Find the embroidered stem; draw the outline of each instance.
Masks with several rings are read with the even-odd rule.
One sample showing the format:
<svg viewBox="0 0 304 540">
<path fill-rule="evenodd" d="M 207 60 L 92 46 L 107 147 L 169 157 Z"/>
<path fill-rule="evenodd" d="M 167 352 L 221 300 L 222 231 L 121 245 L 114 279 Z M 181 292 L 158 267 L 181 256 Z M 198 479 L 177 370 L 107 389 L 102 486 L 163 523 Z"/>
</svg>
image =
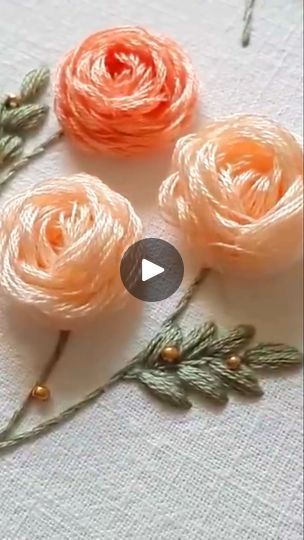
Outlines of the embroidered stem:
<svg viewBox="0 0 304 540">
<path fill-rule="evenodd" d="M 7 440 L 3 441 L 4 436 L 10 434 L 23 417 L 27 409 L 30 398 L 30 394 L 26 399 L 19 411 L 16 412 L 6 429 L 0 435 L 0 451 L 23 444 L 38 437 L 74 416 L 79 411 L 86 407 L 97 399 L 111 386 L 124 378 L 131 368 L 145 360 L 148 355 L 148 351 L 153 350 L 159 341 L 158 335 L 149 343 L 148 347 L 135 356 L 129 364 L 114 374 L 108 382 L 92 391 L 83 399 L 65 410 L 57 416 L 50 419 L 42 423 L 30 430 L 11 437 Z M 194 280 L 181 299 L 178 303 L 174 311 L 163 324 L 167 325 L 180 317 L 188 306 L 198 288 L 206 278 L 209 273 L 209 269 L 203 269 Z M 46 379 L 57 362 L 61 354 L 69 336 L 68 332 L 64 333 L 62 332 L 56 348 L 40 379 L 39 384 Z"/>
<path fill-rule="evenodd" d="M 61 331 L 59 335 L 55 348 L 49 360 L 43 370 L 35 386 L 42 385 L 46 382 L 48 378 L 55 366 L 58 362 L 67 344 L 71 332 L 65 331 Z M 10 435 L 13 430 L 17 427 L 24 417 L 27 411 L 32 400 L 31 390 L 23 402 L 21 406 L 13 415 L 11 419 L 6 427 L 0 434 L 0 441 L 4 439 L 5 437 Z"/>
<path fill-rule="evenodd" d="M 251 32 L 252 26 L 252 21 L 255 3 L 255 0 L 246 0 L 245 8 L 244 17 L 243 16 L 244 23 L 241 42 L 243 47 L 247 47 L 249 45 L 250 41 Z"/>
<path fill-rule="evenodd" d="M 173 313 L 168 319 L 168 321 L 173 321 L 179 318 L 187 308 L 189 304 L 197 290 L 200 285 L 204 282 L 211 270 L 208 268 L 203 268 L 198 274 L 189 287 L 178 303 Z"/>
<path fill-rule="evenodd" d="M 16 173 L 27 166 L 31 160 L 41 155 L 54 144 L 60 140 L 63 135 L 63 131 L 59 130 L 53 134 L 42 143 L 36 147 L 31 151 L 23 156 L 20 160 L 16 161 L 8 171 L 8 172 L 0 177 L 0 186 L 3 185 L 14 177 Z"/>
<path fill-rule="evenodd" d="M 57 416 L 50 419 L 40 424 L 34 428 L 26 432 L 20 434 L 0 443 L 0 450 L 4 450 L 24 443 L 34 439 L 49 431 L 53 428 L 61 424 L 65 421 L 73 417 L 78 411 L 82 410 L 102 395 L 105 391 L 108 388 L 123 378 L 126 371 L 126 367 L 113 376 L 104 386 L 100 386 L 90 393 L 82 400 L 68 408 Z"/>
</svg>

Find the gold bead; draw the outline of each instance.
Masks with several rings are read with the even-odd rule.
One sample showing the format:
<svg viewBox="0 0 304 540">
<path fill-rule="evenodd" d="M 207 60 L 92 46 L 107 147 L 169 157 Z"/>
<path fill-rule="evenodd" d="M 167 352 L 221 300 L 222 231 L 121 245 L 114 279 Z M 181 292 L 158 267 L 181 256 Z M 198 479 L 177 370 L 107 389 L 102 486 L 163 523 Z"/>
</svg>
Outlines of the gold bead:
<svg viewBox="0 0 304 540">
<path fill-rule="evenodd" d="M 4 103 L 7 108 L 9 108 L 13 109 L 19 107 L 20 103 L 20 97 L 14 94 L 8 94 L 6 98 Z"/>
<path fill-rule="evenodd" d="M 241 357 L 237 355 L 233 355 L 229 357 L 226 362 L 228 368 L 232 370 L 238 370 L 241 364 Z"/>
<path fill-rule="evenodd" d="M 162 350 L 160 354 L 161 358 L 164 362 L 171 363 L 176 363 L 180 361 L 181 356 L 181 352 L 179 348 L 175 346 L 167 346 Z"/>
<path fill-rule="evenodd" d="M 47 401 L 50 397 L 50 393 L 49 389 L 45 386 L 41 385 L 36 385 L 33 389 L 31 393 L 31 396 L 36 399 L 42 401 Z"/>
</svg>

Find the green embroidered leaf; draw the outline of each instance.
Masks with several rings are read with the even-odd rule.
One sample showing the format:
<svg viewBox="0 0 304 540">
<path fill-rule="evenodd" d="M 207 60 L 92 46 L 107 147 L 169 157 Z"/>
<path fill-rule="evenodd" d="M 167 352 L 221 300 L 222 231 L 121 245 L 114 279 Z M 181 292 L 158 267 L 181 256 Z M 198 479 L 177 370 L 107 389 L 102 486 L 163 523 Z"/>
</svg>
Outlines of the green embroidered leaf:
<svg viewBox="0 0 304 540">
<path fill-rule="evenodd" d="M 274 369 L 282 367 L 286 367 L 302 363 L 303 361 L 303 354 L 299 350 L 294 347 L 282 344 L 275 344 L 261 343 L 256 346 L 248 350 L 244 354 L 244 361 L 252 366 L 256 368 L 270 368 Z"/>
<path fill-rule="evenodd" d="M 144 385 L 159 398 L 176 406 L 183 407 L 191 406 L 187 392 L 192 390 L 200 393 L 221 403 L 227 402 L 229 390 L 235 390 L 244 394 L 259 396 L 263 394 L 256 375 L 251 367 L 276 367 L 292 365 L 301 362 L 303 357 L 299 351 L 293 347 L 280 344 L 260 344 L 246 351 L 246 346 L 253 336 L 255 331 L 251 325 L 239 325 L 229 333 L 220 338 L 217 337 L 217 328 L 215 324 L 208 323 L 191 331 L 184 340 L 180 327 L 171 321 L 167 321 L 156 336 L 141 355 L 136 358 L 136 362 L 127 371 L 124 378 L 140 381 Z M 176 361 L 160 354 L 165 346 L 176 346 L 181 349 Z"/>
<path fill-rule="evenodd" d="M 0 165 L 4 164 L 15 159 L 21 155 L 23 148 L 24 143 L 22 139 L 17 136 L 3 135 L 0 138 Z"/>
<path fill-rule="evenodd" d="M 50 70 L 46 67 L 42 67 L 37 69 L 31 70 L 24 78 L 21 85 L 21 94 L 22 102 L 31 101 L 33 100 L 45 89 L 49 82 L 50 76 Z"/>
<path fill-rule="evenodd" d="M 206 396 L 215 400 L 221 403 L 226 403 L 228 400 L 226 385 L 214 374 L 207 369 L 209 368 L 200 368 L 187 363 L 179 367 L 178 371 L 178 375 L 183 384 L 193 389 L 202 393 Z"/>
<path fill-rule="evenodd" d="M 183 408 L 190 408 L 192 403 L 188 400 L 186 390 L 185 390 L 176 374 L 169 373 L 158 370 L 151 370 L 147 369 L 142 371 L 137 374 L 137 378 L 141 383 L 145 385 L 147 389 L 160 399 L 175 406 Z"/>
<path fill-rule="evenodd" d="M 171 322 L 168 322 L 163 325 L 161 329 L 162 338 L 160 341 L 159 345 L 162 349 L 165 345 L 173 344 L 177 346 L 181 346 L 183 339 L 182 331 L 181 330 L 180 326 L 175 323 Z"/>
<path fill-rule="evenodd" d="M 184 342 L 183 350 L 185 357 L 189 357 L 192 359 L 202 355 L 203 352 L 217 336 L 217 329 L 216 325 L 212 322 L 208 322 L 201 327 L 196 328 L 188 334 Z"/>
<path fill-rule="evenodd" d="M 161 328 L 155 339 L 151 341 L 147 348 L 144 350 L 144 355 L 147 361 L 146 364 L 150 366 L 154 365 L 158 361 L 160 353 L 164 347 L 168 346 L 172 346 L 181 347 L 183 340 L 182 332 L 179 325 L 170 321 L 164 324 Z"/>
<path fill-rule="evenodd" d="M 220 359 L 216 359 L 209 363 L 209 368 L 221 378 L 229 388 L 234 389 L 244 394 L 250 394 L 258 396 L 264 395 L 260 386 L 257 378 L 253 370 L 252 370 L 247 366 L 242 364 L 237 370 L 232 370 L 227 367 Z"/>
<path fill-rule="evenodd" d="M 28 131 L 36 128 L 40 126 L 45 121 L 48 111 L 48 106 L 42 105 L 32 104 L 27 105 L 22 105 L 14 109 L 10 109 L 6 111 L 2 114 L 2 125 L 5 130 L 11 132 Z"/>
<path fill-rule="evenodd" d="M 245 348 L 255 334 L 255 330 L 253 326 L 249 325 L 240 325 L 235 328 L 227 335 L 212 342 L 208 348 L 208 356 L 212 355 L 224 357 L 237 352 Z"/>
</svg>

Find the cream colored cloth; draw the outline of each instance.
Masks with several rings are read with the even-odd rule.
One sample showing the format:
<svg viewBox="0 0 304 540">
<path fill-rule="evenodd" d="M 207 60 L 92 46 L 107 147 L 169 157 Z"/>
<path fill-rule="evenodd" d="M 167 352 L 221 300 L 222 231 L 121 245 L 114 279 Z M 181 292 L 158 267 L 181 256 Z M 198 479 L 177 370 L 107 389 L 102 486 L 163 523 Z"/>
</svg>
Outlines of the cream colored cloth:
<svg viewBox="0 0 304 540">
<path fill-rule="evenodd" d="M 270 377 L 264 380 L 265 397 L 256 403 L 233 398 L 225 410 L 219 413 L 197 401 L 191 412 L 181 413 L 165 409 L 135 386 L 120 385 L 59 430 L 0 458 L 0 538 L 4 540 L 289 540 L 302 540 L 303 481 L 302 436 L 302 375 L 300 371 L 281 377 Z M 302 126 L 302 52 L 301 1 L 272 0 L 256 3 L 252 41 L 248 50 L 239 47 L 244 3 L 237 0 L 155 0 L 151 3 L 145 1 L 53 0 L 1 0 L 0 23 L 0 73 L 1 91 L 14 91 L 25 72 L 45 62 L 54 67 L 62 54 L 90 33 L 101 28 L 121 24 L 140 24 L 165 33 L 180 41 L 191 55 L 202 82 L 202 111 L 207 117 L 242 112 L 264 113 L 300 135 Z M 76 333 L 50 381 L 54 404 L 46 412 L 50 415 L 71 404 L 104 380 L 146 343 L 175 304 L 180 292 L 166 301 L 154 304 L 138 304 L 115 317 L 115 333 L 113 315 L 106 316 L 92 326 Z M 211 277 L 187 315 L 185 326 L 192 326 L 210 318 L 228 327 L 240 321 L 256 324 L 260 340 L 281 340 L 301 347 L 302 317 L 301 265 L 285 274 L 266 281 L 251 284 Z M 64 141 L 15 179 L 0 199 L 0 206 L 13 193 L 44 178 L 83 170 L 97 175 L 128 197 L 144 220 L 146 236 L 159 236 L 181 247 L 177 234 L 159 218 L 156 205 L 157 187 L 168 172 L 169 156 L 165 154 L 136 164 L 81 156 Z M 31 323 L 24 316 L 12 320 L 0 299 L 0 423 L 2 427 L 25 395 L 51 350 L 56 338 L 55 333 Z M 186 266 L 185 286 L 196 270 L 192 256 L 182 248 Z M 23 427 L 28 427 L 42 420 L 44 405 L 33 410 Z M 57 127 L 53 116 L 40 139 Z"/>
</svg>

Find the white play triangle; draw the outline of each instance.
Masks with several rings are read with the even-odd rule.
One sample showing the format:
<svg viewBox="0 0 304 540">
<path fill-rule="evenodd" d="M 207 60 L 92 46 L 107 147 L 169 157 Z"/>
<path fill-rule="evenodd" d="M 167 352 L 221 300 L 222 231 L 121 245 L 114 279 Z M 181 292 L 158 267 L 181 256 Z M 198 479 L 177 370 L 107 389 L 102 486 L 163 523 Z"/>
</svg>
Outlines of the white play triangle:
<svg viewBox="0 0 304 540">
<path fill-rule="evenodd" d="M 144 282 L 164 272 L 165 270 L 164 268 L 144 258 L 142 260 L 142 281 Z"/>
</svg>

